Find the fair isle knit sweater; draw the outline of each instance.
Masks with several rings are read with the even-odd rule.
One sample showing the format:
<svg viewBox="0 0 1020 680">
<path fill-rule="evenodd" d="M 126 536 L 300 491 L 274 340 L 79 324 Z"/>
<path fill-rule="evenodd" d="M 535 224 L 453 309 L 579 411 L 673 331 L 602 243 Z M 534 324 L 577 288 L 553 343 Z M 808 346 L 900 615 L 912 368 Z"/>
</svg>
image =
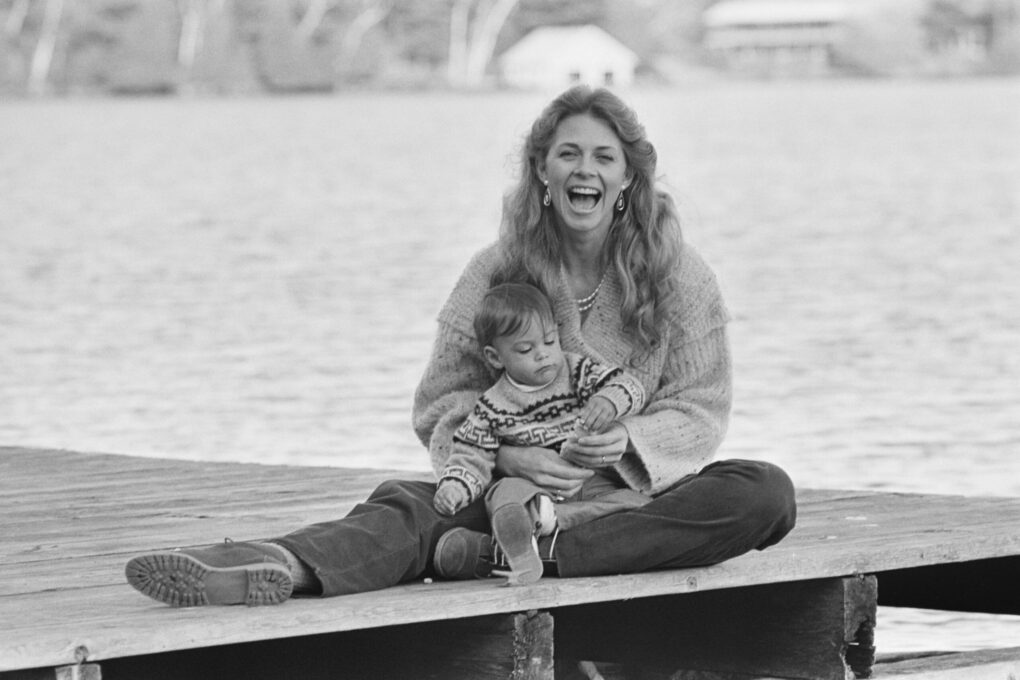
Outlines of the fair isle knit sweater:
<svg viewBox="0 0 1020 680">
<path fill-rule="evenodd" d="M 557 288 L 550 292 L 563 350 L 586 355 L 605 365 L 621 366 L 642 383 L 647 397 L 643 412 L 620 419 L 630 438 L 628 451 L 614 468 L 631 488 L 654 496 L 709 463 L 725 435 L 732 398 L 732 369 L 726 332 L 727 314 L 714 274 L 690 245 L 685 244 L 677 274 L 679 285 L 679 307 L 662 340 L 638 365 L 629 365 L 633 346 L 623 329 L 619 311 L 623 305 L 621 283 L 611 268 L 593 307 L 583 321 L 562 273 Z M 471 323 L 501 257 L 497 243 L 478 252 L 467 266 L 442 309 L 432 354 L 415 395 L 412 418 L 416 434 L 429 450 L 434 471 L 440 476 L 454 448 L 454 434 L 471 412 L 477 399 L 497 379 L 478 349 Z"/>
<path fill-rule="evenodd" d="M 644 393 L 642 385 L 620 369 L 602 365 L 585 356 L 564 352 L 564 365 L 559 376 L 548 385 L 532 391 L 523 390 L 513 384 L 505 373 L 477 401 L 472 411 L 453 435 L 453 450 L 439 478 L 459 480 L 468 489 L 471 501 L 480 498 L 491 482 L 499 445 L 533 446 L 559 450 L 568 437 L 575 432 L 577 420 L 589 400 L 595 396 L 601 396 L 613 403 L 618 419 L 639 412 L 644 402 Z"/>
</svg>

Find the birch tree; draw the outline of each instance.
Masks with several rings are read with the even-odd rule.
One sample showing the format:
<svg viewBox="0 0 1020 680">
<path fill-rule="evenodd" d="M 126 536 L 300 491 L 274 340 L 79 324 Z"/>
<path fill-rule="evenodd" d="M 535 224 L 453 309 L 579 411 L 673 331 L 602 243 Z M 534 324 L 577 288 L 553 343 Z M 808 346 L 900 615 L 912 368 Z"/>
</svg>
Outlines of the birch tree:
<svg viewBox="0 0 1020 680">
<path fill-rule="evenodd" d="M 4 34 L 7 39 L 12 40 L 16 39 L 23 33 L 30 5 L 30 0 L 14 0 L 4 20 Z"/>
<path fill-rule="evenodd" d="M 28 84 L 28 92 L 33 95 L 44 95 L 48 89 L 48 82 L 54 56 L 56 52 L 61 20 L 64 9 L 64 0 L 43 0 L 43 16 L 29 69 Z"/>
<path fill-rule="evenodd" d="M 315 32 L 321 25 L 326 15 L 335 5 L 335 0 L 310 0 L 309 4 L 302 16 L 296 28 L 296 32 L 299 38 L 303 42 L 309 42 L 312 38 Z"/>
<path fill-rule="evenodd" d="M 312 40 L 317 32 L 326 24 L 326 19 L 331 10 L 338 10 L 337 14 L 350 17 L 339 31 L 334 28 L 331 32 L 340 34 L 338 38 L 341 50 L 340 60 L 350 59 L 356 53 L 365 35 L 388 16 L 393 6 L 393 0 L 349 0 L 345 2 L 334 0 L 310 0 L 296 29 L 297 36 L 306 43 Z"/>
<path fill-rule="evenodd" d="M 185 74 L 185 80 L 191 72 L 202 44 L 202 31 L 205 20 L 205 0 L 177 0 L 177 6 L 180 17 L 180 29 L 177 54 L 177 60 Z"/>
<path fill-rule="evenodd" d="M 519 0 L 454 0 L 450 17 L 450 38 L 448 60 L 448 80 L 451 85 L 462 87 L 476 87 L 482 84 L 488 65 L 492 58 L 499 34 L 513 10 L 519 4 Z"/>
<path fill-rule="evenodd" d="M 175 0 L 180 22 L 180 30 L 178 38 L 177 63 L 180 70 L 180 81 L 183 86 L 190 87 L 194 78 L 195 65 L 206 49 L 209 36 L 210 25 L 231 9 L 228 0 Z"/>
<path fill-rule="evenodd" d="M 389 14 L 393 5 L 392 0 L 360 0 L 354 17 L 347 25 L 343 31 L 340 43 L 340 50 L 337 57 L 337 64 L 343 69 L 352 62 L 368 32 L 383 21 Z"/>
</svg>

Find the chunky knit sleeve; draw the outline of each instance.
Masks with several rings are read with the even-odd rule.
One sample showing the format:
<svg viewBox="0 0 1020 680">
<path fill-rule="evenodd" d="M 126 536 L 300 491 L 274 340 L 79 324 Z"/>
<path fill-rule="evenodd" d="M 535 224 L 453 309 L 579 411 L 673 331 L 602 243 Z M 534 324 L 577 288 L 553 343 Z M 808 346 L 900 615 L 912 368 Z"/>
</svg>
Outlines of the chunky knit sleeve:
<svg viewBox="0 0 1020 680">
<path fill-rule="evenodd" d="M 488 415 L 489 411 L 477 403 L 472 412 L 456 431 L 453 438 L 452 449 L 439 479 L 457 479 L 468 488 L 472 502 L 480 498 L 491 483 L 500 441 L 494 424 Z"/>
<path fill-rule="evenodd" d="M 712 459 L 726 432 L 732 399 L 732 369 L 725 324 L 729 318 L 714 275 L 697 254 L 688 248 L 680 272 L 681 310 L 671 326 L 663 371 L 657 387 L 642 414 L 624 419 L 633 449 L 616 468 L 632 487 L 653 494 L 664 490 L 686 475 L 696 472 Z"/>
<path fill-rule="evenodd" d="M 587 357 L 580 357 L 575 368 L 578 396 L 585 405 L 590 398 L 597 395 L 609 399 L 615 408 L 618 419 L 641 411 L 644 404 L 644 389 L 640 382 L 622 370 L 599 363 Z"/>
<path fill-rule="evenodd" d="M 412 411 L 412 424 L 419 439 L 429 450 L 432 465 L 437 474 L 441 474 L 453 449 L 453 435 L 472 411 L 476 400 L 495 382 L 495 375 L 483 358 L 473 335 L 472 320 L 483 295 L 488 288 L 489 277 L 496 260 L 495 250 L 491 247 L 477 254 L 466 268 L 440 313 L 438 327 L 431 356 L 416 391 Z"/>
</svg>

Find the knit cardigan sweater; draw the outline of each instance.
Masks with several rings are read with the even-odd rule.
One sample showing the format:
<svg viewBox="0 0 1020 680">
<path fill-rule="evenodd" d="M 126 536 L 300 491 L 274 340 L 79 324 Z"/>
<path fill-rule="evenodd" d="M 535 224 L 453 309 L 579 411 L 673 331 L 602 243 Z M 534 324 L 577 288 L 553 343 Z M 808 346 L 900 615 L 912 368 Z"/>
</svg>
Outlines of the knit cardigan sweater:
<svg viewBox="0 0 1020 680">
<path fill-rule="evenodd" d="M 713 273 L 691 246 L 685 243 L 678 271 L 679 306 L 661 342 L 638 364 L 630 365 L 633 344 L 624 332 L 619 311 L 622 306 L 622 287 L 612 268 L 596 300 L 583 322 L 562 272 L 556 289 L 550 292 L 563 350 L 587 356 L 601 363 L 623 367 L 642 383 L 647 399 L 642 413 L 621 419 L 631 440 L 628 451 L 614 468 L 629 487 L 651 495 L 663 492 L 688 474 L 695 473 L 710 461 L 725 435 L 732 398 L 732 369 L 725 327 L 729 318 Z M 477 399 L 498 378 L 480 353 L 471 323 L 501 257 L 497 243 L 478 252 L 467 266 L 442 309 L 432 354 L 415 395 L 412 417 L 416 435 L 428 447 L 435 472 L 440 476 L 453 450 L 453 435 L 471 412 Z"/>
<path fill-rule="evenodd" d="M 640 383 L 620 369 L 599 364 L 586 356 L 565 352 L 563 369 L 555 380 L 540 389 L 525 391 L 514 385 L 505 373 L 479 398 L 470 414 L 453 435 L 454 448 L 439 479 L 456 479 L 468 489 L 471 502 L 480 498 L 492 481 L 497 452 L 500 445 L 535 446 L 557 450 L 575 432 L 578 418 L 592 397 L 601 396 L 613 403 L 618 419 L 639 412 L 644 404 L 644 391 Z"/>
</svg>

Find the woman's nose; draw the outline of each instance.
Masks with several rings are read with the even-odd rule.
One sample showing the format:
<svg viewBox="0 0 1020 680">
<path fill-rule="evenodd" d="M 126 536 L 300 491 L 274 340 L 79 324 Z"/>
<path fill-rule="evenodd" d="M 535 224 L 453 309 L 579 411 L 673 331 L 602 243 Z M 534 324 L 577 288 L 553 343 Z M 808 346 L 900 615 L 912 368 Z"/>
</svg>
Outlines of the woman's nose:
<svg viewBox="0 0 1020 680">
<path fill-rule="evenodd" d="M 594 167 L 592 158 L 583 155 L 579 157 L 575 171 L 575 173 L 585 176 L 589 176 L 593 174 L 593 167 Z"/>
</svg>

